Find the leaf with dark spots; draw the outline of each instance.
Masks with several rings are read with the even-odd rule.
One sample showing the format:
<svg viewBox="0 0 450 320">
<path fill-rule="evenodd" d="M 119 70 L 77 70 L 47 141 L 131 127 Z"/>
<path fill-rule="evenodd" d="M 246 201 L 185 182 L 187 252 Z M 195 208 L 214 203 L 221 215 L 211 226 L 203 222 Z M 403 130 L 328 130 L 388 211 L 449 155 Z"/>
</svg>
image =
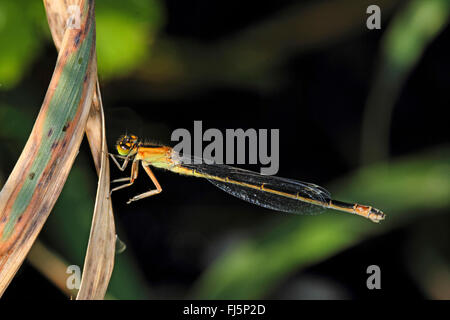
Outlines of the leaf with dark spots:
<svg viewBox="0 0 450 320">
<path fill-rule="evenodd" d="M 79 46 L 78 45 L 80 41 L 81 33 L 81 31 L 79 32 L 78 33 L 75 38 L 74 41 L 75 46 Z"/>
</svg>

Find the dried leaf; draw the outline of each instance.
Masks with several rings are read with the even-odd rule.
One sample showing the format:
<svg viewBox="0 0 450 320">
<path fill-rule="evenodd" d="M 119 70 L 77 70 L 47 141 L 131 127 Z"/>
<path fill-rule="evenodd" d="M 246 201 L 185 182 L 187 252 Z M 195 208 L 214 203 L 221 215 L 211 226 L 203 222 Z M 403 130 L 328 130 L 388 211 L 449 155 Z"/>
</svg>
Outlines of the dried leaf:
<svg viewBox="0 0 450 320">
<path fill-rule="evenodd" d="M 104 116 L 99 85 L 97 80 L 97 89 L 93 98 L 91 110 L 86 127 L 86 132 L 97 171 L 99 175 L 98 187 L 96 201 L 88 246 L 80 289 L 77 299 L 103 299 L 107 289 L 114 265 L 115 243 L 116 238 L 113 214 L 111 201 L 108 197 L 110 190 L 109 162 L 105 131 Z M 68 1 L 44 0 L 49 24 L 53 38 L 56 47 L 59 48 L 61 36 L 64 32 L 65 22 L 69 18 Z"/>
<path fill-rule="evenodd" d="M 79 1 L 80 11 L 80 28 L 69 28 L 65 31 L 54 73 L 39 114 L 27 143 L 20 157 L 0 194 L 0 296 L 4 292 L 22 263 L 45 222 L 59 195 L 66 180 L 79 149 L 88 117 L 96 82 L 95 33 L 94 7 L 93 2 Z"/>
<path fill-rule="evenodd" d="M 91 113 L 86 130 L 88 134 L 89 139 L 93 156 L 101 159 L 101 163 L 99 172 L 99 180 L 96 201 L 88 246 L 80 289 L 76 300 L 85 299 L 103 299 L 105 295 L 111 276 L 114 264 L 116 238 L 112 206 L 111 200 L 109 196 L 110 190 L 110 175 L 108 153 L 106 143 L 104 118 L 101 100 L 100 98 L 97 103 L 92 106 Z M 96 144 L 95 141 L 101 141 L 101 149 L 95 148 Z M 97 81 L 97 96 L 101 97 L 99 87 Z M 97 133 L 102 132 L 99 140 Z"/>
</svg>

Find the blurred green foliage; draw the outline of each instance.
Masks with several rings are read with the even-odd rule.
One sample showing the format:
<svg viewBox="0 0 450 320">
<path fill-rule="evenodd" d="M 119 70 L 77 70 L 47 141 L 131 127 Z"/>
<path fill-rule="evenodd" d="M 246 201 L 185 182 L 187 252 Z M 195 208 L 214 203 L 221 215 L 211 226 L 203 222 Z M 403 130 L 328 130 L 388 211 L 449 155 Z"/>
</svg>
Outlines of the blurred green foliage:
<svg viewBox="0 0 450 320">
<path fill-rule="evenodd" d="M 383 50 L 386 59 L 399 69 L 408 69 L 418 61 L 430 41 L 436 36 L 448 22 L 448 18 L 450 14 L 450 1 L 446 0 L 430 0 L 426 1 L 418 0 L 414 0 L 400 13 L 389 27 L 390 30 L 386 37 Z"/>
<path fill-rule="evenodd" d="M 29 0 L 25 1 L 0 1 L 0 41 L 1 45 L 0 54 L 0 89 L 7 89 L 16 85 L 33 61 L 38 55 L 42 48 L 44 36 L 49 40 L 49 34 L 48 25 L 45 16 L 45 11 L 42 2 L 38 1 Z"/>
<path fill-rule="evenodd" d="M 146 1 L 138 0 L 124 1 L 96 1 L 96 8 L 97 34 L 97 49 L 99 72 L 101 78 L 109 78 L 123 75 L 128 73 L 141 65 L 143 61 L 149 54 L 156 34 L 164 23 L 164 15 L 162 7 L 157 0 Z"/>
<path fill-rule="evenodd" d="M 367 100 L 363 121 L 361 140 L 361 159 L 363 164 L 372 162 L 388 160 L 389 152 L 389 136 L 392 119 L 392 110 L 408 75 L 414 68 L 430 43 L 435 39 L 448 23 L 450 12 L 450 0 L 431 0 L 427 1 L 417 0 L 412 0 L 396 15 L 384 34 L 380 50 L 380 63 L 376 71 L 376 76 Z"/>
<path fill-rule="evenodd" d="M 130 0 L 125 2 L 119 1 L 96 1 L 97 46 L 98 68 L 100 76 L 103 80 L 127 74 L 139 66 L 150 53 L 153 40 L 165 21 L 164 11 L 158 0 Z M 42 2 L 33 0 L 24 0 L 20 1 L 0 1 L 0 43 L 2 44 L 0 52 L 0 89 L 8 89 L 14 87 L 28 71 L 31 64 L 39 55 L 45 45 L 51 44 L 51 38 Z"/>
</svg>

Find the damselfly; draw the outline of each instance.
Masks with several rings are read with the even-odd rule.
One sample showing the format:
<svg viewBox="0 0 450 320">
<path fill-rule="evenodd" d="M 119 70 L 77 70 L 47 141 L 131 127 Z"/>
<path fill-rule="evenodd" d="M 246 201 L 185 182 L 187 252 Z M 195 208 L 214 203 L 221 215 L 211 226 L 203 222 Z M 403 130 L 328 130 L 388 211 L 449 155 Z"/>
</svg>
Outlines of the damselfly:
<svg viewBox="0 0 450 320">
<path fill-rule="evenodd" d="M 274 210 L 298 214 L 311 213 L 316 213 L 329 208 L 365 217 L 377 223 L 385 218 L 385 213 L 373 207 L 352 203 L 347 203 L 331 199 L 330 193 L 319 185 L 273 176 L 267 176 L 254 172 L 225 165 L 217 164 L 196 163 L 191 157 L 182 156 L 170 147 L 141 142 L 136 135 L 124 135 L 117 141 L 116 148 L 119 155 L 109 154 L 121 172 L 125 170 L 131 160 L 131 177 L 117 179 L 111 182 L 128 182 L 111 190 L 111 192 L 131 186 L 134 182 L 138 175 L 139 162 L 157 188 L 130 198 L 129 203 L 160 193 L 162 189 L 149 166 L 168 170 L 183 175 L 204 178 L 216 186 L 234 196 L 260 206 Z M 124 159 L 122 166 L 117 159 Z"/>
</svg>

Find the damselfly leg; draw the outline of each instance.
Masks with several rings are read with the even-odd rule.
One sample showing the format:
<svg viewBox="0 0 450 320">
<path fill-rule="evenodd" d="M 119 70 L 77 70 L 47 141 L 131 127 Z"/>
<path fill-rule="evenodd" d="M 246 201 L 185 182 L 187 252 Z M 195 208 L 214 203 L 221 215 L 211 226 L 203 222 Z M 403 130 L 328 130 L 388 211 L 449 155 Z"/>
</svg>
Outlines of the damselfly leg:
<svg viewBox="0 0 450 320">
<path fill-rule="evenodd" d="M 154 174 L 149 167 L 149 165 L 136 159 L 133 159 L 131 173 L 130 177 L 121 178 L 111 181 L 112 183 L 119 182 L 129 181 L 129 183 L 124 184 L 120 186 L 116 187 L 111 190 L 110 194 L 115 191 L 131 186 L 134 182 L 138 175 L 139 162 L 141 162 L 142 166 L 147 174 L 155 185 L 156 189 L 150 190 L 144 193 L 135 196 L 128 201 L 127 204 L 144 198 L 152 196 L 161 192 L 162 188 L 159 183 Z M 128 157 L 116 156 L 119 158 L 125 159 L 124 164 L 120 165 L 116 158 L 115 160 L 115 155 L 111 155 L 117 167 L 122 171 L 126 169 L 128 162 Z"/>
</svg>

